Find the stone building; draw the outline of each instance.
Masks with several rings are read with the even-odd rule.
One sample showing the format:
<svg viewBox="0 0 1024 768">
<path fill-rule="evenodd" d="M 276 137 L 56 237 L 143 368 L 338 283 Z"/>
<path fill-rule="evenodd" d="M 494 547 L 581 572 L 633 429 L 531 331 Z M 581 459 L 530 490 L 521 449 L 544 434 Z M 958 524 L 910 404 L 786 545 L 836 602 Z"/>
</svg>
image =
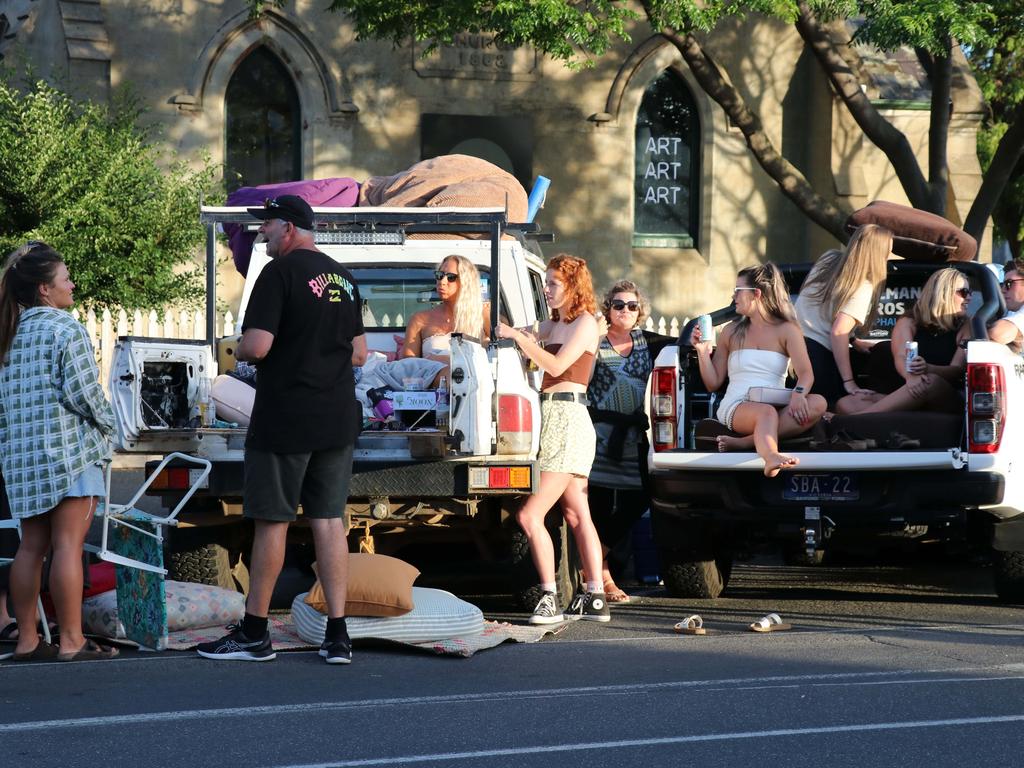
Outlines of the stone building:
<svg viewBox="0 0 1024 768">
<path fill-rule="evenodd" d="M 185 158 L 204 149 L 225 165 L 230 185 L 331 176 L 365 177 L 396 172 L 423 158 L 454 151 L 481 156 L 512 171 L 528 190 L 537 174 L 552 179 L 547 203 L 537 220 L 557 237 L 555 248 L 587 257 L 600 287 L 626 275 L 647 289 L 659 314 L 692 315 L 727 303 L 736 270 L 764 259 L 786 262 L 810 260 L 835 241 L 801 214 L 753 160 L 741 134 L 696 83 L 674 48 L 638 28 L 632 43 L 621 43 L 587 70 L 572 71 L 528 48 L 508 50 L 486 35 L 466 34 L 424 59 L 422 48 L 358 41 L 343 15 L 324 13 L 322 0 L 294 0 L 251 21 L 241 0 L 9 0 L 28 9 L 6 40 L 4 67 L 34 66 L 36 73 L 68 85 L 75 94 L 106 100 L 114 89 L 129 85 L 143 100 L 166 140 Z M 758 18 L 717 28 L 707 45 L 764 123 L 773 141 L 824 195 L 853 210 L 873 199 L 907 201 L 885 157 L 861 135 L 792 26 Z M 888 56 L 859 49 L 871 96 L 921 154 L 927 149 L 928 79 L 910 51 Z M 974 140 L 984 104 L 962 58 L 957 67 L 950 138 L 951 218 L 964 216 L 981 181 Z M 238 300 L 240 279 L 226 270 L 221 277 L 228 304 Z"/>
</svg>

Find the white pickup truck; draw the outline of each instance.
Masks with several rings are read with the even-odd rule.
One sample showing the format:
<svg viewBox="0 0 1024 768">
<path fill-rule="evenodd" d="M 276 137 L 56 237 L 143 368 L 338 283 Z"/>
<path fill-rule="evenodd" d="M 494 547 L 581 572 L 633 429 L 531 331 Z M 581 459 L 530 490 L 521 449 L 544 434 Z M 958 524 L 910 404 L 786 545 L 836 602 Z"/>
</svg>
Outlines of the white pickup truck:
<svg viewBox="0 0 1024 768">
<path fill-rule="evenodd" d="M 476 561 L 489 561 L 489 570 L 507 579 L 507 566 L 513 566 L 513 586 L 529 602 L 536 579 L 524 539 L 511 514 L 520 498 L 536 489 L 540 405 L 535 383 L 515 347 L 506 340 L 483 345 L 476 339 L 455 335 L 451 344 L 450 418 L 447 428 L 428 430 L 364 428 L 356 443 L 348 509 L 353 543 L 365 551 L 397 553 L 416 563 L 417 553 L 445 554 L 456 568 L 453 546 L 461 542 Z M 527 326 L 548 315 L 543 293 L 544 262 L 529 225 L 509 224 L 502 209 L 353 208 L 316 210 L 318 247 L 348 269 L 358 281 L 369 350 L 393 354 L 410 315 L 437 303 L 433 271 L 446 255 L 461 254 L 472 260 L 480 272 L 485 299 L 491 301 L 492 327 L 500 315 L 516 326 Z M 214 464 L 208 482 L 180 517 L 185 526 L 169 536 L 169 567 L 172 578 L 231 585 L 231 573 L 249 549 L 241 514 L 245 428 L 196 428 L 190 420 L 202 377 L 234 367 L 232 351 L 238 337 L 216 341 L 211 327 L 206 341 L 121 338 L 109 380 L 116 419 L 120 451 L 162 454 L 179 451 L 210 459 Z M 209 228 L 207 270 L 213 269 L 214 225 L 233 222 L 255 228 L 259 223 L 242 208 L 203 208 L 202 220 Z M 189 485 L 189 468 L 171 464 L 151 486 L 167 505 L 175 503 Z M 269 261 L 262 243 L 254 247 L 239 317 L 262 266 Z M 569 567 L 570 551 L 564 531 L 553 531 L 560 548 L 560 577 L 568 590 L 575 570 Z M 309 532 L 293 525 L 300 546 Z M 213 306 L 214 285 L 208 284 L 208 308 Z"/>
<path fill-rule="evenodd" d="M 874 442 L 870 449 L 848 450 L 813 450 L 805 443 L 781 447 L 801 460 L 797 468 L 770 480 L 762 475 L 763 465 L 755 453 L 713 451 L 714 441 L 699 440 L 704 420 L 714 416 L 720 394 L 705 391 L 689 339 L 692 323 L 682 330 L 679 345 L 666 347 L 658 357 L 650 380 L 648 402 L 653 530 L 667 590 L 677 596 L 716 598 L 728 582 L 734 553 L 766 540 L 782 544 L 784 551 L 804 552 L 813 559 L 829 546 L 858 542 L 879 542 L 882 536 L 926 540 L 972 537 L 992 546 L 996 593 L 1005 601 L 1021 601 L 1024 592 L 1024 359 L 1009 347 L 987 340 L 986 325 L 1006 312 L 996 276 L 987 266 L 972 262 L 933 265 L 890 260 L 885 319 L 870 334 L 886 340 L 896 315 L 908 312 L 930 272 L 951 265 L 966 274 L 974 290 L 972 336 L 968 344 L 963 413 L 951 414 L 912 412 L 837 417 L 827 425 L 828 437 L 840 432 Z M 783 267 L 791 290 L 799 287 L 811 265 Z M 733 304 L 711 315 L 717 326 L 735 317 Z M 856 371 L 860 385 L 870 386 L 869 370 Z"/>
</svg>

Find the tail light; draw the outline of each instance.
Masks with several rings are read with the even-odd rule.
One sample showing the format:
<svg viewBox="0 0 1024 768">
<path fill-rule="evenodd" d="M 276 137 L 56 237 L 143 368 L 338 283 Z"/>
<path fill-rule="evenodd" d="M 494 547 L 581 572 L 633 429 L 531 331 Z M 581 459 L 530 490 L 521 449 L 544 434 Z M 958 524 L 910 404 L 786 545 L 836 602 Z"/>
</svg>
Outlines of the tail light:
<svg viewBox="0 0 1024 768">
<path fill-rule="evenodd" d="M 498 444 L 497 453 L 502 454 L 516 454 L 529 453 L 531 448 L 533 431 L 532 418 L 532 408 L 529 400 L 524 396 L 512 394 L 498 394 Z"/>
<path fill-rule="evenodd" d="M 672 450 L 677 447 L 676 383 L 677 375 L 675 367 L 656 367 L 653 372 L 651 392 L 651 417 L 654 451 Z"/>
<path fill-rule="evenodd" d="M 1003 370 L 999 365 L 980 363 L 968 364 L 967 377 L 968 419 L 968 432 L 969 452 L 986 454 L 997 452 L 1000 445 L 1006 417 L 1005 378 Z"/>
</svg>

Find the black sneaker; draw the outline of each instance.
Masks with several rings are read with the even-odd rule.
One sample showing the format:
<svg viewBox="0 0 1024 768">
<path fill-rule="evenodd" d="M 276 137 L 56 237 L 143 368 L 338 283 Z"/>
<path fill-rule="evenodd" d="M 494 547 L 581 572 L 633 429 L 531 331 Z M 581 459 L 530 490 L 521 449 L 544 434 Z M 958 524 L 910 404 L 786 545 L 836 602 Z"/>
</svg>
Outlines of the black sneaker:
<svg viewBox="0 0 1024 768">
<path fill-rule="evenodd" d="M 601 592 L 582 592 L 577 592 L 563 616 L 564 620 L 581 620 L 601 622 L 607 622 L 611 620 L 610 611 L 605 594 Z"/>
<path fill-rule="evenodd" d="M 240 625 L 230 625 L 226 628 L 231 632 L 218 640 L 199 644 L 196 649 L 199 655 L 206 658 L 222 660 L 236 660 L 261 662 L 274 660 L 276 656 L 271 643 L 269 629 L 260 640 L 252 640 L 243 633 Z"/>
<path fill-rule="evenodd" d="M 319 652 L 319 656 L 325 659 L 326 663 L 331 664 L 350 664 L 352 660 L 352 649 L 350 639 L 346 631 L 345 638 L 332 641 L 325 640 L 321 645 Z"/>
<path fill-rule="evenodd" d="M 552 592 L 544 591 L 529 620 L 529 624 L 540 625 L 558 623 L 563 622 L 563 617 L 556 601 L 556 594 Z"/>
</svg>

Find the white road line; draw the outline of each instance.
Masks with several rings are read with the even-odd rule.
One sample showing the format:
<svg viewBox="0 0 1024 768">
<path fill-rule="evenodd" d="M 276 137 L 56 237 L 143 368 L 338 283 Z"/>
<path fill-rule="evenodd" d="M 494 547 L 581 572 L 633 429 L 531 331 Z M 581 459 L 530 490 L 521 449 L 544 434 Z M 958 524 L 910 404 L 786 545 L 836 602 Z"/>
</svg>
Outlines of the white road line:
<svg viewBox="0 0 1024 768">
<path fill-rule="evenodd" d="M 813 736 L 836 733 L 851 733 L 998 724 L 1024 721 L 1024 714 L 1016 715 L 924 721 L 895 722 L 809 728 L 754 731 L 600 742 L 545 745 L 530 747 L 386 757 L 310 764 L 284 765 L 273 768 L 353 768 L 357 766 L 370 766 L 452 761 L 514 756 L 628 748 L 749 739 Z"/>
<path fill-rule="evenodd" d="M 317 702 L 246 707 L 140 713 L 6 723 L 0 723 L 0 734 L 59 729 L 104 727 L 260 716 L 273 716 L 403 706 L 432 706 L 447 704 L 592 696 L 627 695 L 690 689 L 706 691 L 834 686 L 897 685 L 914 685 L 1024 680 L 1024 663 L 988 667 L 969 667 L 949 669 L 864 672 L 685 681 L 502 691 L 495 692 L 388 698 L 331 702 Z M 1004 674 L 967 677 L 950 677 L 950 675 L 983 672 Z M 941 678 L 920 677 L 941 673 Z"/>
</svg>

